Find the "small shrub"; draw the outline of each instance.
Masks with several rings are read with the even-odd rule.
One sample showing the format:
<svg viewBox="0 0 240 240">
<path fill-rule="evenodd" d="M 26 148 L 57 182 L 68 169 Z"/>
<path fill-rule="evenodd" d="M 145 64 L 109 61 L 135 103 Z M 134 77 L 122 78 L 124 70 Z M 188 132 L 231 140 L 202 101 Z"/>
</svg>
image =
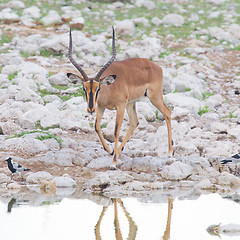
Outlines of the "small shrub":
<svg viewBox="0 0 240 240">
<path fill-rule="evenodd" d="M 10 81 L 16 77 L 18 73 L 18 71 L 17 71 L 13 73 L 8 75 L 8 78 Z"/>
<path fill-rule="evenodd" d="M 202 115 L 203 114 L 209 112 L 208 108 L 210 108 L 208 106 L 204 106 L 204 107 L 199 109 L 198 113 L 201 117 Z"/>
</svg>

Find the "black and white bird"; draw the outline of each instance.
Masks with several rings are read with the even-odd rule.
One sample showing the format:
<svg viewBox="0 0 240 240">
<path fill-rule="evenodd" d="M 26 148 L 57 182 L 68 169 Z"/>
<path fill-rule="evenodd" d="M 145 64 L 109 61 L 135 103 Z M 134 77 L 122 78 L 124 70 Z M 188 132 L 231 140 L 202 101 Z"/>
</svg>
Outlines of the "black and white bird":
<svg viewBox="0 0 240 240">
<path fill-rule="evenodd" d="M 10 157 L 4 161 L 7 161 L 9 170 L 13 173 L 12 174 L 11 181 L 15 173 L 18 173 L 22 178 L 23 181 L 23 178 L 21 174 L 22 172 L 26 171 L 30 171 L 30 169 L 23 167 L 16 162 L 13 162 L 12 158 Z"/>
<path fill-rule="evenodd" d="M 230 162 L 235 163 L 236 163 L 240 162 L 240 153 L 238 153 L 234 155 L 227 159 L 225 159 L 220 161 L 222 165 L 223 164 L 226 164 Z"/>
</svg>

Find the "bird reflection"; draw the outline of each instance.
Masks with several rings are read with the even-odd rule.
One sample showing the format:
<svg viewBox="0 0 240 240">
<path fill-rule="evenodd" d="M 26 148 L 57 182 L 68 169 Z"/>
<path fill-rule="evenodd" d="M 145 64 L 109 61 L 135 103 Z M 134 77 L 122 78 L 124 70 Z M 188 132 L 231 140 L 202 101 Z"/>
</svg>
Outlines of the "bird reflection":
<svg viewBox="0 0 240 240">
<path fill-rule="evenodd" d="M 137 226 L 131 217 L 129 213 L 125 207 L 121 199 L 119 198 L 115 198 L 117 199 L 111 199 L 111 200 L 107 206 L 103 207 L 103 209 L 101 213 L 98 221 L 95 227 L 95 232 L 96 240 L 102 240 L 102 238 L 100 232 L 100 226 L 103 218 L 110 204 L 113 203 L 114 207 L 114 219 L 115 235 L 115 239 L 118 240 L 123 240 L 123 239 L 118 216 L 118 205 L 119 205 L 125 214 L 126 217 L 129 223 L 129 231 L 127 240 L 134 240 L 136 239 L 137 231 Z M 169 240 L 170 238 L 170 230 L 172 214 L 173 204 L 173 199 L 169 198 L 168 201 L 168 214 L 166 228 L 164 234 L 162 238 L 164 240 Z"/>
<path fill-rule="evenodd" d="M 115 198 L 117 199 L 111 199 L 110 204 L 109 202 L 108 206 L 103 207 L 103 209 L 100 216 L 98 221 L 95 227 L 95 232 L 96 240 L 102 240 L 100 233 L 100 228 L 101 222 L 103 218 L 106 211 L 111 203 L 112 201 L 114 205 L 114 218 L 115 234 L 116 240 L 121 240 L 123 239 L 120 227 L 118 216 L 118 205 L 121 207 L 129 223 L 129 229 L 128 240 L 132 240 L 136 239 L 137 229 L 137 227 L 135 223 L 128 212 L 120 198 Z"/>
<path fill-rule="evenodd" d="M 16 203 L 16 199 L 14 198 L 12 198 L 9 202 L 7 208 L 7 212 L 10 213 L 11 213 L 13 205 Z"/>
</svg>

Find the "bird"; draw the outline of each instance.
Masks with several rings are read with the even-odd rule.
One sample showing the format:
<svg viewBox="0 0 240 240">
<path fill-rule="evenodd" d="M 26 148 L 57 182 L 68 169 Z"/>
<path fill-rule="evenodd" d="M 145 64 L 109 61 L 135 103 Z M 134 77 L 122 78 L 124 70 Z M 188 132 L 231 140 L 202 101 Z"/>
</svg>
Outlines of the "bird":
<svg viewBox="0 0 240 240">
<path fill-rule="evenodd" d="M 240 162 L 240 153 L 238 153 L 232 156 L 230 157 L 232 158 L 221 160 L 221 162 L 220 160 L 221 164 L 226 164 L 230 162 L 231 162 L 235 163 Z"/>
<path fill-rule="evenodd" d="M 10 157 L 9 157 L 4 161 L 7 161 L 9 170 L 12 172 L 12 176 L 10 181 L 12 180 L 15 173 L 19 173 L 17 174 L 21 175 L 22 179 L 23 181 L 24 179 L 21 174 L 24 171 L 28 171 L 32 170 L 24 167 L 23 167 L 16 162 L 13 162 L 12 158 Z"/>
</svg>

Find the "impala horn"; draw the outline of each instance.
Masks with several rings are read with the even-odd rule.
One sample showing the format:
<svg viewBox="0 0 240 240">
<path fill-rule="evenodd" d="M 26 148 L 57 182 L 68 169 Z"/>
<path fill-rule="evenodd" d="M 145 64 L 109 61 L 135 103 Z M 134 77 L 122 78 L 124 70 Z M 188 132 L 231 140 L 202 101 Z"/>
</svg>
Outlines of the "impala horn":
<svg viewBox="0 0 240 240">
<path fill-rule="evenodd" d="M 84 81 L 88 81 L 88 77 L 87 75 L 78 63 L 73 59 L 72 54 L 72 40 L 71 27 L 70 29 L 70 33 L 69 44 L 68 57 L 70 61 L 76 68 L 81 74 L 84 79 Z"/>
<path fill-rule="evenodd" d="M 113 26 L 112 28 L 113 32 L 112 43 L 112 56 L 110 60 L 100 69 L 95 78 L 95 81 L 99 81 L 99 79 L 104 71 L 113 63 L 116 57 L 116 53 L 115 40 L 115 31 Z"/>
</svg>

